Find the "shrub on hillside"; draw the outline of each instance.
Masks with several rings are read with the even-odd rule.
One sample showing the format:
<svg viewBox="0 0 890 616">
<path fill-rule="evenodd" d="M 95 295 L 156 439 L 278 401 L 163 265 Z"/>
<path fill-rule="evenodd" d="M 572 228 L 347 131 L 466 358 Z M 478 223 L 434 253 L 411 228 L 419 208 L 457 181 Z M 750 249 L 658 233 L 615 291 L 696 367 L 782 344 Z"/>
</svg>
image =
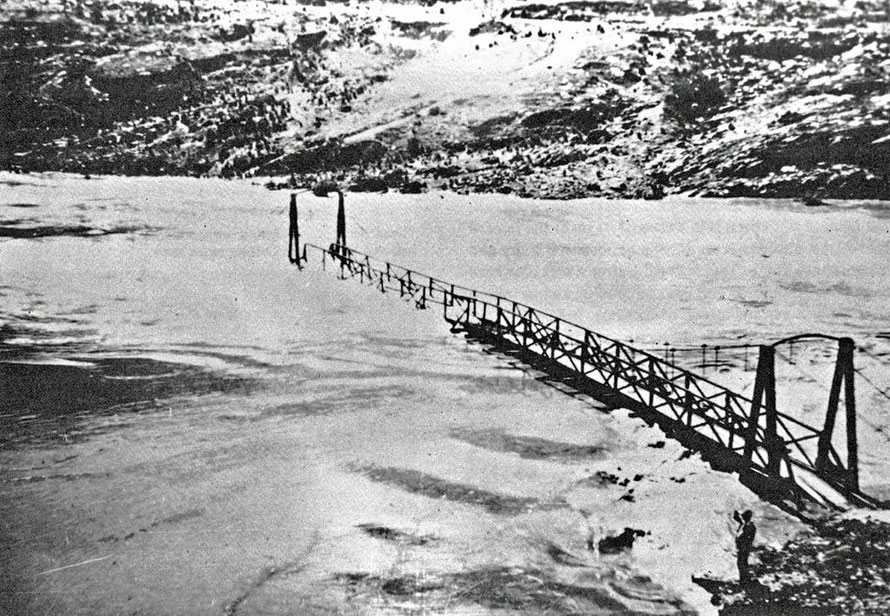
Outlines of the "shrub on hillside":
<svg viewBox="0 0 890 616">
<path fill-rule="evenodd" d="M 668 117 L 682 124 L 692 123 L 698 120 L 712 116 L 727 100 L 719 81 L 715 78 L 695 69 L 677 70 L 673 75 L 665 101 L 665 112 Z"/>
</svg>

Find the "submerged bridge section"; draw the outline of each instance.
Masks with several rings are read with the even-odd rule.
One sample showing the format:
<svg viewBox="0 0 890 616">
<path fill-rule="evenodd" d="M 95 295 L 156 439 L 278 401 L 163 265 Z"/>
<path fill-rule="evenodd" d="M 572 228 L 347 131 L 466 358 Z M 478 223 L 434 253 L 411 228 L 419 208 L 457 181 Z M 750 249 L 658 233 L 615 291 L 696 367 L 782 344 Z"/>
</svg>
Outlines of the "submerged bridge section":
<svg viewBox="0 0 890 616">
<path fill-rule="evenodd" d="M 514 300 L 445 282 L 410 269 L 379 260 L 338 243 L 327 248 L 299 242 L 295 206 L 292 201 L 289 259 L 301 268 L 312 260 L 344 279 L 352 279 L 385 293 L 396 293 L 419 309 L 440 307 L 453 332 L 461 332 L 514 357 L 570 387 L 615 407 L 624 407 L 700 454 L 716 469 L 739 473 L 742 481 L 761 496 L 800 515 L 810 502 L 834 509 L 848 505 L 876 508 L 882 504 L 859 490 L 853 355 L 854 345 L 850 338 L 831 338 L 838 342 L 838 357 L 824 424 L 814 427 L 776 408 L 774 359 L 775 346 L 802 338 L 826 336 L 805 335 L 761 346 L 753 396 L 749 398 L 657 356 Z M 847 437 L 844 457 L 835 448 L 832 439 L 841 397 L 845 402 Z"/>
</svg>

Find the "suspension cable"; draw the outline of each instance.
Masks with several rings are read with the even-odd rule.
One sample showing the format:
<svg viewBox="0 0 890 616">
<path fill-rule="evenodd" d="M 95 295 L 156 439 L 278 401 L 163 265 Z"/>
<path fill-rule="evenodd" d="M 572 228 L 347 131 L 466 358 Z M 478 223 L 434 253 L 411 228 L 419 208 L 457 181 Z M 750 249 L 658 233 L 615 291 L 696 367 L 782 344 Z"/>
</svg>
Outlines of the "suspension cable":
<svg viewBox="0 0 890 616">
<path fill-rule="evenodd" d="M 862 372 L 860 368 L 856 368 L 855 372 L 882 396 L 888 400 L 890 400 L 890 395 L 887 394 L 886 390 L 881 389 L 870 379 Z"/>
</svg>

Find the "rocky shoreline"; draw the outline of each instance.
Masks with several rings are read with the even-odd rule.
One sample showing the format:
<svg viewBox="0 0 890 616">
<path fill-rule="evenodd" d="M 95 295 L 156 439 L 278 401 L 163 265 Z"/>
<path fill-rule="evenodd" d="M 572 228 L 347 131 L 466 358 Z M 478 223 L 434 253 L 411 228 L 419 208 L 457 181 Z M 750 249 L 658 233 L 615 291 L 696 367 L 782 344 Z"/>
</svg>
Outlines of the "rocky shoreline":
<svg viewBox="0 0 890 616">
<path fill-rule="evenodd" d="M 755 549 L 752 570 L 755 583 L 742 589 L 737 582 L 703 578 L 694 578 L 697 583 L 712 594 L 714 605 L 721 605 L 720 616 L 749 616 L 772 614 L 827 616 L 842 616 L 851 615 L 876 616 L 890 613 L 890 577 L 886 567 L 890 554 L 890 523 L 876 519 L 835 517 L 819 523 L 777 548 L 764 545 Z"/>
</svg>

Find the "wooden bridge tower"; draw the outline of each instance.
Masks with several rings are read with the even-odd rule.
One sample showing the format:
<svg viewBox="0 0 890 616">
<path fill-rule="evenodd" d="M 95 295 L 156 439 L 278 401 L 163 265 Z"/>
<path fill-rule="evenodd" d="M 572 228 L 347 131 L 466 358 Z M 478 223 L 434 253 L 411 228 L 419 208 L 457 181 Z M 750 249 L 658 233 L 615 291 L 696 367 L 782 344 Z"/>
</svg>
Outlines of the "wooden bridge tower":
<svg viewBox="0 0 890 616">
<path fill-rule="evenodd" d="M 859 492 L 858 467 L 858 447 L 854 379 L 854 358 L 855 342 L 849 337 L 840 338 L 819 334 L 803 334 L 782 340 L 771 345 L 760 345 L 758 363 L 748 427 L 749 437 L 746 441 L 745 457 L 751 458 L 755 446 L 761 410 L 764 415 L 764 432 L 763 445 L 767 452 L 767 471 L 770 475 L 779 476 L 781 462 L 786 452 L 786 444 L 777 434 L 776 382 L 775 373 L 775 350 L 777 346 L 803 339 L 826 339 L 838 341 L 838 351 L 824 425 L 819 434 L 815 466 L 821 472 L 831 477 L 849 492 Z M 832 445 L 832 440 L 840 401 L 842 394 L 846 411 L 847 455 L 846 466 Z"/>
<path fill-rule="evenodd" d="M 333 182 L 320 182 L 311 188 L 314 195 L 320 197 L 327 197 L 330 192 L 336 192 L 338 196 L 338 207 L 336 223 L 336 239 L 330 248 L 330 253 L 334 255 L 345 256 L 348 251 L 346 240 L 345 196 L 342 190 Z M 289 240 L 288 255 L 289 261 L 302 269 L 302 265 L 306 260 L 306 245 L 303 246 L 302 256 L 300 249 L 300 237 L 296 193 L 292 193 L 290 197 L 289 220 L 289 229 L 288 236 Z"/>
<path fill-rule="evenodd" d="M 850 491 L 859 491 L 858 473 L 858 446 L 856 422 L 856 412 L 854 378 L 855 373 L 854 360 L 855 342 L 850 338 L 845 337 L 838 339 L 838 354 L 830 392 L 825 423 L 819 442 L 816 463 L 817 467 L 829 473 L 837 474 Z M 843 393 L 846 414 L 847 446 L 847 465 L 845 469 L 831 445 L 835 422 L 840 398 Z"/>
</svg>

